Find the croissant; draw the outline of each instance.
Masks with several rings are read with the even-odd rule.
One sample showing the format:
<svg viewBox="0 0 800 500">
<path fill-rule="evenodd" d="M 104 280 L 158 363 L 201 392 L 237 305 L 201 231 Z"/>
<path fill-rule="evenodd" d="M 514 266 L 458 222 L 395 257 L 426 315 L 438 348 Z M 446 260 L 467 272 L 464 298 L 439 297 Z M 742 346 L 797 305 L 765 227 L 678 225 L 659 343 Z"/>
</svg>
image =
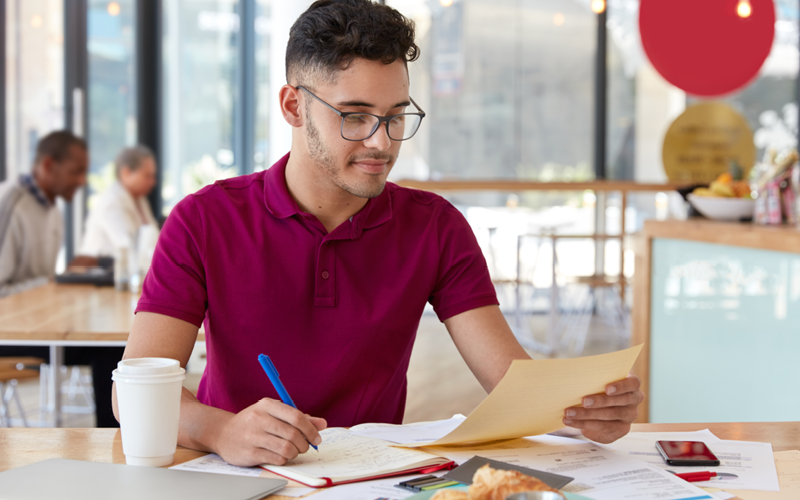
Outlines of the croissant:
<svg viewBox="0 0 800 500">
<path fill-rule="evenodd" d="M 470 500 L 469 494 L 465 491 L 457 490 L 444 489 L 438 491 L 430 500 Z"/>
<path fill-rule="evenodd" d="M 469 500 L 505 500 L 507 496 L 515 493 L 531 491 L 549 491 L 558 493 L 558 490 L 552 488 L 539 479 L 528 476 L 516 471 L 495 470 L 487 464 L 477 470 L 473 478 L 473 482 L 469 489 Z"/>
</svg>

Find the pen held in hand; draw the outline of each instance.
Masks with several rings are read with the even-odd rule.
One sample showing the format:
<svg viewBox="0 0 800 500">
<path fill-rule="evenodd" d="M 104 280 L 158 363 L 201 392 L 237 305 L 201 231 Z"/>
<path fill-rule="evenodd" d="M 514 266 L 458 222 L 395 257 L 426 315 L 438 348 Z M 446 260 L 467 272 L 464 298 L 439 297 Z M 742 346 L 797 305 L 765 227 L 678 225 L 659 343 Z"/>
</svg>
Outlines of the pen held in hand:
<svg viewBox="0 0 800 500">
<path fill-rule="evenodd" d="M 271 382 L 275 389 L 278 393 L 283 403 L 296 409 L 298 409 L 286 390 L 280 379 L 277 371 L 269 357 L 263 354 L 259 354 L 258 360 Z M 311 447 L 318 451 L 318 447 L 307 440 Z"/>
</svg>

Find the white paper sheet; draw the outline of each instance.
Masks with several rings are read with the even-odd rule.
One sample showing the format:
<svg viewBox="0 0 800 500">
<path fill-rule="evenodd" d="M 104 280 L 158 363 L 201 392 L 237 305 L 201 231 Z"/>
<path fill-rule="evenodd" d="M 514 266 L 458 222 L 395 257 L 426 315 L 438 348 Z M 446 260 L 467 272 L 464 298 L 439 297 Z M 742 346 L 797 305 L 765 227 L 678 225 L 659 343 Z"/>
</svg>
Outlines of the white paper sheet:
<svg viewBox="0 0 800 500">
<path fill-rule="evenodd" d="M 531 468 L 574 477 L 573 481 L 562 490 L 590 497 L 595 500 L 691 500 L 712 499 L 709 494 L 693 485 L 673 476 L 662 469 L 604 448 L 594 443 L 564 437 L 544 435 L 473 447 L 448 447 L 430 448 L 431 451 L 461 463 L 477 455 Z"/>
<path fill-rule="evenodd" d="M 726 489 L 725 493 L 732 494 L 746 500 L 795 500 L 800 499 L 800 451 L 796 450 L 775 452 L 774 455 L 781 488 L 780 492 L 763 492 L 747 490 Z"/>
<path fill-rule="evenodd" d="M 662 469 L 669 470 L 679 473 L 711 470 L 717 472 L 726 472 L 738 475 L 736 479 L 718 479 L 694 483 L 698 486 L 711 488 L 770 491 L 779 491 L 780 487 L 771 444 L 754 442 L 721 440 L 706 430 L 698 433 L 631 433 L 606 447 L 647 462 Z M 677 467 L 667 465 L 655 447 L 656 440 L 694 440 L 706 442 L 709 448 L 720 460 L 720 467 Z"/>
<path fill-rule="evenodd" d="M 416 493 L 395 487 L 394 485 L 408 478 L 398 477 L 393 478 L 361 482 L 338 486 L 320 491 L 309 497 L 314 500 L 375 500 L 381 498 L 389 500 L 402 500 L 415 494 Z"/>
<path fill-rule="evenodd" d="M 171 467 L 171 469 L 211 473 L 257 477 L 262 473 L 262 469 L 258 467 L 239 467 L 231 465 L 226 462 L 219 456 L 215 454 L 211 454 Z"/>
<path fill-rule="evenodd" d="M 358 425 L 350 428 L 350 432 L 358 435 L 380 439 L 396 443 L 414 443 L 435 441 L 448 434 L 461 424 L 467 418 L 463 415 L 458 414 L 449 419 L 429 422 L 424 422 L 400 425 L 371 423 Z"/>
<path fill-rule="evenodd" d="M 298 498 L 308 494 L 316 490 L 315 488 L 301 487 L 286 487 L 271 495 L 268 498 L 272 497 L 273 495 L 278 496 L 285 496 L 294 498 Z"/>
</svg>

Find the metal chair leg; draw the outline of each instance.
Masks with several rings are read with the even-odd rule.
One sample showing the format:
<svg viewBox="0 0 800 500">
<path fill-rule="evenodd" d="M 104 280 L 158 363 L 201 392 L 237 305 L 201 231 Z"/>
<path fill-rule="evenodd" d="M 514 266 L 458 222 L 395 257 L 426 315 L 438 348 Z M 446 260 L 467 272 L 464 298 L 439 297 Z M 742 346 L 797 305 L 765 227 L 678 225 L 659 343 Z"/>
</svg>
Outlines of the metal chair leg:
<svg viewBox="0 0 800 500">
<path fill-rule="evenodd" d="M 28 423 L 22 403 L 17 388 L 17 380 L 11 380 L 9 384 L 11 391 L 11 398 L 13 398 L 16 403 L 24 427 L 29 427 Z"/>
<path fill-rule="evenodd" d="M 48 419 L 48 412 L 50 408 L 48 394 L 49 394 L 48 390 L 49 372 L 50 366 L 47 364 L 40 365 L 39 388 L 39 426 L 45 426 Z"/>
<path fill-rule="evenodd" d="M 4 382 L 0 382 L 0 421 L 3 427 L 11 427 L 10 420 L 8 414 L 8 405 L 6 401 L 5 394 L 6 390 Z"/>
</svg>

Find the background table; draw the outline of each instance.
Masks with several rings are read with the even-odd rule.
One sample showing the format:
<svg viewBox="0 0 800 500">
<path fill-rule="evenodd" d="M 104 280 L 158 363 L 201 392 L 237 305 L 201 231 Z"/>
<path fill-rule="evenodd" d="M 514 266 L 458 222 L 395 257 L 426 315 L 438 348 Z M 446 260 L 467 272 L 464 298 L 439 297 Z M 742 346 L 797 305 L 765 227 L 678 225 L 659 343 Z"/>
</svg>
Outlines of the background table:
<svg viewBox="0 0 800 500">
<path fill-rule="evenodd" d="M 53 458 L 61 458 L 109 463 L 125 463 L 119 429 L 14 429 L 0 429 L 0 472 Z M 721 439 L 755 441 L 772 443 L 774 451 L 800 449 L 800 422 L 769 422 L 767 423 L 721 423 L 663 424 L 635 424 L 632 431 L 645 432 L 672 432 L 701 430 L 707 428 Z M 178 447 L 173 466 L 205 455 L 205 453 Z M 289 499 L 289 497 L 273 496 L 277 499 Z"/>
<path fill-rule="evenodd" d="M 53 425 L 57 427 L 61 424 L 61 401 L 57 378 L 64 359 L 63 355 L 65 346 L 97 347 L 124 346 L 130 331 L 139 295 L 117 290 L 111 287 L 99 287 L 92 285 L 69 285 L 51 283 L 0 299 L 0 345 L 45 345 L 50 347 L 50 365 L 48 385 L 49 394 L 48 398 L 53 406 Z M 197 340 L 204 341 L 204 335 L 200 333 Z"/>
</svg>

